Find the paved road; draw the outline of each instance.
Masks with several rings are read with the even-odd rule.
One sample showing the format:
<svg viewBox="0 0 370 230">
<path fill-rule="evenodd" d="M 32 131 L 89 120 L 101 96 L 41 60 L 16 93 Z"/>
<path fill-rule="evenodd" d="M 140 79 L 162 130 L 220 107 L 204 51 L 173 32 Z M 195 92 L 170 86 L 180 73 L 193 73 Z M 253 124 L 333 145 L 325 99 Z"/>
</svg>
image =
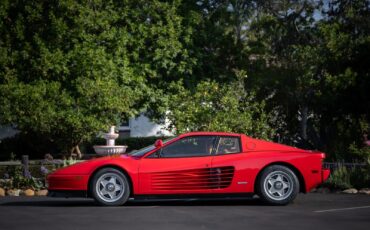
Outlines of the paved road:
<svg viewBox="0 0 370 230">
<path fill-rule="evenodd" d="M 68 229 L 91 230 L 97 229 L 101 230 L 116 229 L 147 229 L 151 230 L 162 229 L 178 230 L 185 229 L 225 229 L 229 230 L 234 229 L 296 229 L 307 229 L 311 230 L 328 229 L 342 230 L 370 229 L 370 196 L 362 195 L 326 194 L 303 194 L 298 196 L 294 203 L 285 207 L 267 206 L 263 205 L 256 199 L 199 200 L 143 201 L 130 201 L 126 206 L 118 207 L 97 207 L 91 199 L 61 199 L 41 197 L 28 198 L 24 197 L 12 197 L 0 198 L 0 230 L 20 229 L 25 230 L 41 229 L 64 230 Z"/>
</svg>

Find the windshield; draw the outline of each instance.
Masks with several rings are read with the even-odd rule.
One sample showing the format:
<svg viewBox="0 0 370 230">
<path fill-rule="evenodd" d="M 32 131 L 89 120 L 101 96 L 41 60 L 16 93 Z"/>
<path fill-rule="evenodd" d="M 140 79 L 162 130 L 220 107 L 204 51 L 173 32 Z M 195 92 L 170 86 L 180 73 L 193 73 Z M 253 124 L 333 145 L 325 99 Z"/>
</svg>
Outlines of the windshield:
<svg viewBox="0 0 370 230">
<path fill-rule="evenodd" d="M 140 157 L 151 151 L 155 149 L 155 146 L 153 145 L 149 145 L 151 146 L 148 146 L 138 150 L 133 150 L 132 152 L 128 153 L 128 155 L 138 157 Z M 168 142 L 169 141 L 170 141 L 177 137 L 175 136 L 164 140 L 163 142 L 164 144 Z"/>
</svg>

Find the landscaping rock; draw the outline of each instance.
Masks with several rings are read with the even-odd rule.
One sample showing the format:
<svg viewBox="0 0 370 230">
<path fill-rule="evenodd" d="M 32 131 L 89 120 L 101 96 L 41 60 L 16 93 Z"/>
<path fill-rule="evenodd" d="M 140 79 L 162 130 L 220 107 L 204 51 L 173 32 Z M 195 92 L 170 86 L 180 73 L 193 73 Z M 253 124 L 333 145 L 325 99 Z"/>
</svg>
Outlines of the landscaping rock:
<svg viewBox="0 0 370 230">
<path fill-rule="evenodd" d="M 34 190 L 30 189 L 25 189 L 27 190 L 24 190 L 23 194 L 26 196 L 34 196 L 35 194 Z"/>
<path fill-rule="evenodd" d="M 357 193 L 363 194 L 370 195 L 370 188 L 364 188 L 358 191 L 360 192 Z"/>
<path fill-rule="evenodd" d="M 0 197 L 6 196 L 5 195 L 5 190 L 2 188 L 0 188 Z"/>
<path fill-rule="evenodd" d="M 38 190 L 40 191 L 36 191 L 35 194 L 37 196 L 46 196 L 48 192 L 48 190 Z"/>
<path fill-rule="evenodd" d="M 357 194 L 358 192 L 358 190 L 354 188 L 350 188 L 350 189 L 343 190 L 342 193 L 349 194 Z"/>
<path fill-rule="evenodd" d="M 17 189 L 9 189 L 11 190 L 7 190 L 7 195 L 10 196 L 19 196 L 21 190 Z"/>
</svg>

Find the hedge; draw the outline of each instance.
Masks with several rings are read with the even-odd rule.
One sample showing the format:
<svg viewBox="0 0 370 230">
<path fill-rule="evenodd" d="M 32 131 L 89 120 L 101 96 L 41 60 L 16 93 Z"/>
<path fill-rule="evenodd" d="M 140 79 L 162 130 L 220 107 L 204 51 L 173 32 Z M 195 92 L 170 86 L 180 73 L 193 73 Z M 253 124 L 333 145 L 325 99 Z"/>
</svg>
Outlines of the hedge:
<svg viewBox="0 0 370 230">
<path fill-rule="evenodd" d="M 126 151 L 127 152 L 129 152 L 133 150 L 137 150 L 153 144 L 158 139 L 165 139 L 169 137 L 161 137 L 151 136 L 149 137 L 136 137 L 122 138 L 118 138 L 116 141 L 116 145 L 127 145 L 128 147 Z M 94 153 L 93 146 L 94 145 L 105 145 L 106 140 L 101 138 L 97 138 L 92 141 L 88 143 L 86 143 L 80 146 L 82 152 L 85 153 Z"/>
<path fill-rule="evenodd" d="M 11 160 L 13 154 L 16 159 L 20 159 L 22 155 L 29 155 L 29 159 L 44 159 L 45 154 L 49 153 L 55 157 L 60 158 L 61 156 L 62 150 L 57 147 L 53 142 L 42 137 L 40 135 L 28 133 L 29 134 L 19 134 L 11 138 L 0 140 L 0 161 Z M 158 137 L 153 136 L 149 137 L 138 137 L 120 138 L 116 140 L 116 145 L 128 145 L 127 153 L 133 150 L 142 148 L 149 145 L 154 144 L 155 140 L 160 139 L 158 138 L 165 139 L 168 137 Z M 81 152 L 85 154 L 94 154 L 93 145 L 105 145 L 105 139 L 101 138 L 95 138 L 91 141 L 86 143 L 81 144 L 80 147 Z"/>
</svg>

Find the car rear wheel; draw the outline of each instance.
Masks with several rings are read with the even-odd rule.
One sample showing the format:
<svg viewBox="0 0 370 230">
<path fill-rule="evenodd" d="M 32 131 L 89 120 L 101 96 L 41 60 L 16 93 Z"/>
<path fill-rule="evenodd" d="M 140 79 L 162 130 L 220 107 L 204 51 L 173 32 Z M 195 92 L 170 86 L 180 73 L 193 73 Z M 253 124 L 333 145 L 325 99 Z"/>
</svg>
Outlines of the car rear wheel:
<svg viewBox="0 0 370 230">
<path fill-rule="evenodd" d="M 297 177 L 293 171 L 287 167 L 280 165 L 273 165 L 264 169 L 257 183 L 257 190 L 258 194 L 263 201 L 269 204 L 276 205 L 285 205 L 289 203 L 294 200 L 297 195 L 299 191 L 299 181 Z"/>
<path fill-rule="evenodd" d="M 90 185 L 92 195 L 96 202 L 101 205 L 110 206 L 117 206 L 122 205 L 128 200 L 130 193 L 130 186 L 128 182 L 127 177 L 120 171 L 116 169 L 112 168 L 103 168 L 97 172 L 94 176 L 92 180 L 91 187 Z"/>
</svg>

